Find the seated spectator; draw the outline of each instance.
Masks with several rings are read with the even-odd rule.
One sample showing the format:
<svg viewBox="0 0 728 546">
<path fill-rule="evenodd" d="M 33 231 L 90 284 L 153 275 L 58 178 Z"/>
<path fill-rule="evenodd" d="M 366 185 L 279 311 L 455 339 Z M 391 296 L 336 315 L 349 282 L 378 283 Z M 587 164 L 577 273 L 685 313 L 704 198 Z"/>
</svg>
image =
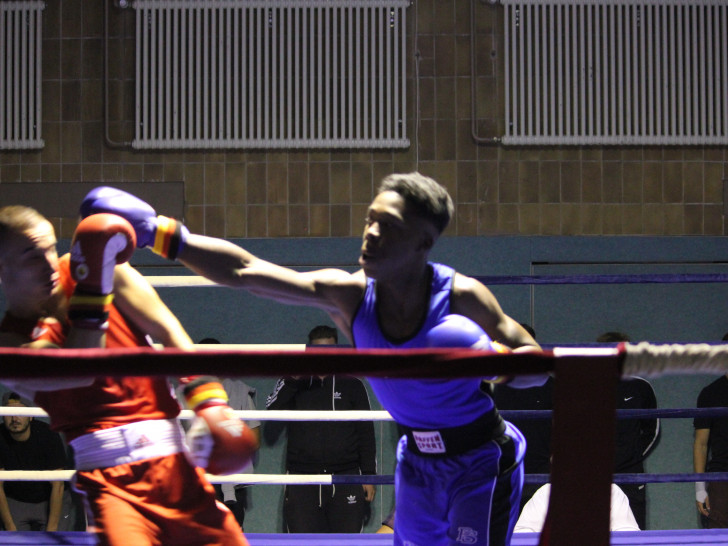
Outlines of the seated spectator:
<svg viewBox="0 0 728 546">
<path fill-rule="evenodd" d="M 513 532 L 540 532 L 544 524 L 548 508 L 551 484 L 545 484 L 538 489 L 524 507 Z M 627 497 L 617 485 L 612 484 L 611 493 L 610 531 L 639 531 L 640 529 L 630 508 L 629 501 Z"/>
<path fill-rule="evenodd" d="M 69 530 L 62 527 L 61 522 L 70 524 L 70 518 L 63 517 L 64 481 L 0 481 L 0 517 L 5 530 L 10 531 L 48 531 Z M 60 435 L 52 431 L 47 423 L 25 416 L 5 416 L 0 427 L 0 464 L 2 470 L 64 470 L 67 465 L 67 456 L 64 443 Z M 30 407 L 16 392 L 6 392 L 3 396 L 2 405 L 9 407 Z"/>
<path fill-rule="evenodd" d="M 618 419 L 615 446 L 615 473 L 645 473 L 644 462 L 657 444 L 660 432 L 660 420 L 656 418 L 646 418 L 642 419 Z M 645 379 L 635 376 L 624 376 L 617 385 L 616 409 L 657 409 L 656 394 L 651 384 Z M 628 498 L 632 512 L 641 529 L 647 530 L 647 500 L 645 483 L 630 483 L 618 485 Z M 629 336 L 623 332 L 609 331 L 599 336 L 595 341 L 603 343 L 615 343 L 631 341 Z"/>
</svg>

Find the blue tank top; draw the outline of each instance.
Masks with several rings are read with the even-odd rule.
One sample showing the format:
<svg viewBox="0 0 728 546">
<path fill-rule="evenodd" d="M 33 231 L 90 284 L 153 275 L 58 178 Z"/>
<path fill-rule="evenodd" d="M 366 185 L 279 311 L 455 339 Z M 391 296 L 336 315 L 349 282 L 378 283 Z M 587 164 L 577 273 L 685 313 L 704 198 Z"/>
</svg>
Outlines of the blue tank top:
<svg viewBox="0 0 728 546">
<path fill-rule="evenodd" d="M 481 380 L 477 378 L 449 379 L 393 379 L 370 377 L 369 381 L 379 401 L 398 423 L 413 428 L 434 429 L 464 425 L 474 420 L 494 407 L 493 400 L 480 389 Z M 395 340 L 387 338 L 382 331 L 377 318 L 376 301 L 376 282 L 368 277 L 364 296 L 354 316 L 352 331 L 355 348 L 409 349 L 427 347 L 426 333 L 446 315 L 450 314 L 450 299 L 454 270 L 442 264 L 431 263 L 432 277 L 428 311 L 423 323 L 413 336 L 404 340 Z"/>
</svg>

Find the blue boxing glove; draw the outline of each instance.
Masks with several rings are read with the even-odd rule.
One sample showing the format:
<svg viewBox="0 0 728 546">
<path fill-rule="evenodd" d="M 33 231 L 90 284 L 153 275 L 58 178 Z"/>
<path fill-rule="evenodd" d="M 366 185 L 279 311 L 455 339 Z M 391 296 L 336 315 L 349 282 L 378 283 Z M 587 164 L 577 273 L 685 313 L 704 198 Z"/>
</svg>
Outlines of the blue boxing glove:
<svg viewBox="0 0 728 546">
<path fill-rule="evenodd" d="M 133 195 L 115 188 L 102 186 L 90 191 L 83 200 L 80 208 L 81 216 L 85 218 L 90 215 L 103 212 L 115 214 L 122 217 L 131 223 L 136 232 L 137 244 L 138 248 L 149 247 L 153 252 L 170 259 L 175 259 L 184 245 L 189 232 L 185 226 L 174 219 L 159 215 L 155 211 L 149 204 Z"/>
<path fill-rule="evenodd" d="M 464 347 L 478 350 L 505 353 L 511 352 L 509 348 L 492 340 L 478 324 L 464 316 L 451 314 L 444 317 L 425 335 L 428 347 L 451 348 Z M 506 383 L 512 380 L 512 376 L 485 376 L 483 380 L 490 383 Z"/>
</svg>

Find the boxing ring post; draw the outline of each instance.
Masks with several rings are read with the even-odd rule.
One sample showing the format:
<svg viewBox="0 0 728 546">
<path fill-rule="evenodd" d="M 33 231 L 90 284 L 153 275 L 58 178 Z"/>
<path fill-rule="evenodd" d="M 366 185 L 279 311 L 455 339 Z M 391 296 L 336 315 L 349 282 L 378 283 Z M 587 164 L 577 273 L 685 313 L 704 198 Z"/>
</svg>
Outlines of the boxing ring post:
<svg viewBox="0 0 728 546">
<path fill-rule="evenodd" d="M 551 477 L 552 488 L 547 518 L 539 545 L 586 544 L 594 546 L 608 546 L 610 542 L 610 501 L 616 427 L 616 389 L 620 373 L 615 356 L 602 357 L 573 356 L 556 359 L 555 365 Z"/>
</svg>

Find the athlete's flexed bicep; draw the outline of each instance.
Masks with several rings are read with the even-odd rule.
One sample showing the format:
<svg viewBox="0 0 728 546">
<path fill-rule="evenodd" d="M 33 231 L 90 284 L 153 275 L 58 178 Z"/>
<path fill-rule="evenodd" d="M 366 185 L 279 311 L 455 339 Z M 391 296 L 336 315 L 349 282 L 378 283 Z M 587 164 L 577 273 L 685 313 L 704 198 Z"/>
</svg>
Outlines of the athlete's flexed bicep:
<svg viewBox="0 0 728 546">
<path fill-rule="evenodd" d="M 481 326 L 492 339 L 515 349 L 522 347 L 532 347 L 539 348 L 538 344 L 519 323 L 509 316 L 505 314 L 497 300 L 490 290 L 476 279 L 456 273 L 453 282 L 451 306 L 452 312 L 469 318 Z"/>
</svg>

